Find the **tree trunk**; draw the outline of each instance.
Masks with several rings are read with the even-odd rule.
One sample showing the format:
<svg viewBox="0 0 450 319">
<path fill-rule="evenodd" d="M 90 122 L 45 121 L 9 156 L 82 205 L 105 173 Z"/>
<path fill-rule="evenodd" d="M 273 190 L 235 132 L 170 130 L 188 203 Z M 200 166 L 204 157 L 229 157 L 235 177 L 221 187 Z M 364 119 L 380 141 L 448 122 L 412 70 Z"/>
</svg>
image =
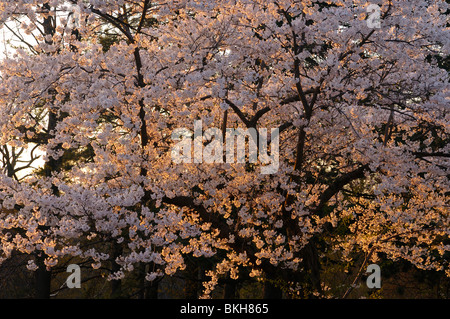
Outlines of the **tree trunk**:
<svg viewBox="0 0 450 319">
<path fill-rule="evenodd" d="M 146 290 L 145 295 L 145 299 L 158 299 L 158 294 L 159 280 L 155 279 L 156 280 L 151 281 L 147 287 Z"/>
<path fill-rule="evenodd" d="M 199 267 L 194 263 L 196 262 L 192 260 L 188 260 L 187 259 L 186 264 L 184 287 L 184 297 L 187 299 L 197 299 L 198 297 L 199 285 L 199 281 L 198 277 L 199 273 Z"/>
<path fill-rule="evenodd" d="M 236 282 L 230 280 L 226 282 L 224 286 L 223 298 L 226 299 L 236 299 L 236 293 L 237 291 L 236 286 Z"/>
<path fill-rule="evenodd" d="M 51 275 L 51 271 L 47 270 L 44 262 L 45 256 L 38 256 L 36 262 L 38 268 L 35 273 L 36 298 L 41 299 L 50 299 Z M 45 175 L 47 177 L 51 177 L 53 172 L 57 171 L 60 167 L 61 161 L 60 159 L 54 159 L 51 155 L 44 167 Z M 53 111 L 51 106 L 49 106 L 49 116 L 47 128 L 48 136 L 48 141 L 52 138 L 51 134 L 56 129 L 58 118 L 57 114 Z M 51 15 L 50 17 L 45 18 L 43 22 L 44 31 L 45 35 L 54 35 L 54 26 Z M 46 2 L 43 6 L 43 10 L 50 12 L 50 5 Z M 52 185 L 52 193 L 56 196 L 58 193 L 58 188 L 54 185 Z M 44 232 L 47 230 L 45 226 L 39 226 L 39 229 Z M 46 40 L 46 42 L 50 44 L 50 42 Z"/>
<path fill-rule="evenodd" d="M 320 276 L 320 263 L 318 253 L 315 244 L 314 238 L 312 238 L 308 244 L 303 248 L 302 253 L 303 258 L 305 262 L 306 269 L 307 269 L 309 274 L 311 287 L 320 294 L 322 293 L 321 283 Z M 314 295 L 308 296 L 312 298 Z"/>
<path fill-rule="evenodd" d="M 122 252 L 122 247 L 119 245 L 121 244 L 113 243 L 112 253 L 111 268 L 113 273 L 114 273 L 120 270 L 120 265 L 117 264 L 116 260 L 117 256 L 118 258 Z M 116 280 L 112 280 L 111 283 L 111 289 L 110 298 L 113 299 L 121 298 L 122 292 L 122 283 L 120 279 Z"/>
<path fill-rule="evenodd" d="M 276 273 L 276 269 L 269 269 L 271 270 L 266 270 L 266 277 L 264 283 L 263 294 L 263 298 L 266 299 L 282 299 L 282 291 L 275 283 L 277 279 Z"/>
<path fill-rule="evenodd" d="M 47 270 L 42 258 L 38 258 L 37 262 L 36 262 L 39 268 L 35 271 L 35 289 L 36 293 L 35 297 L 38 299 L 49 299 L 50 297 L 51 281 L 51 271 Z"/>
<path fill-rule="evenodd" d="M 282 290 L 278 287 L 276 287 L 273 283 L 269 281 L 265 281 L 264 284 L 263 300 L 264 299 L 282 299 Z"/>
</svg>

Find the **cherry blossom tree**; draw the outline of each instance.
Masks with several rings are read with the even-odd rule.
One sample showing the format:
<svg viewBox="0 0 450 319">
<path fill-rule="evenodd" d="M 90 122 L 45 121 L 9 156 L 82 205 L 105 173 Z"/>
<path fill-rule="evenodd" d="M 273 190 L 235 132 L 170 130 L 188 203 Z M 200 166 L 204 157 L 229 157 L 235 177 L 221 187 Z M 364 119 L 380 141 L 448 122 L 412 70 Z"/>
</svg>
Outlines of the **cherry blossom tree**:
<svg viewBox="0 0 450 319">
<path fill-rule="evenodd" d="M 24 47 L 2 62 L 0 136 L 2 145 L 22 147 L 37 141 L 45 159 L 44 174 L 37 173 L 19 182 L 4 174 L 0 179 L 2 210 L 0 217 L 2 261 L 16 251 L 35 256 L 28 265 L 47 279 L 47 296 L 51 269 L 69 257 L 89 262 L 94 270 L 108 266 L 113 298 L 122 295 L 121 281 L 135 271 L 149 282 L 147 297 L 156 297 L 159 279 L 185 271 L 189 261 L 209 260 L 202 296 L 209 297 L 221 281 L 226 279 L 226 296 L 233 296 L 234 282 L 251 279 L 264 282 L 264 298 L 337 296 L 323 277 L 324 265 L 333 258 L 345 263 L 364 261 L 361 268 L 380 259 L 405 260 L 419 269 L 448 273 L 449 234 L 448 187 L 449 128 L 448 124 L 449 78 L 439 61 L 448 56 L 450 36 L 446 21 L 447 4 L 443 1 L 324 1 L 196 0 L 172 1 L 36 0 L 32 1 L 0 1 L 0 22 L 16 22 L 31 41 L 21 37 Z M 227 161 L 180 163 L 172 161 L 173 131 L 182 128 L 193 131 L 195 121 L 202 120 L 204 132 L 209 128 L 258 129 L 278 129 L 279 136 L 267 135 L 269 154 L 279 153 L 279 168 L 274 174 L 261 174 L 262 162 L 231 163 Z M 79 159 L 65 170 L 61 163 L 67 153 L 89 150 L 91 156 Z M 380 29 L 369 26 L 368 5 L 379 5 Z M 223 135 L 192 140 L 205 150 L 215 141 L 226 142 Z"/>
</svg>

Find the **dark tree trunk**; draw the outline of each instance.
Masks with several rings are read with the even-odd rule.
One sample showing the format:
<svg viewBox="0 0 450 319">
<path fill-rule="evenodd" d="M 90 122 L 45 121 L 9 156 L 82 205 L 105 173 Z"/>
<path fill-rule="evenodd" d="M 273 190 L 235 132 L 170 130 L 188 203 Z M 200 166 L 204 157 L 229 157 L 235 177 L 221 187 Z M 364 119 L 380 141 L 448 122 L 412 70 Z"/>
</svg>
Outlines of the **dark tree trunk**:
<svg viewBox="0 0 450 319">
<path fill-rule="evenodd" d="M 155 280 L 151 282 L 146 279 L 147 272 L 155 267 L 154 263 L 150 263 L 144 264 L 144 263 L 140 265 L 139 270 L 138 278 L 139 282 L 139 299 L 158 299 L 158 294 L 159 282 L 156 278 Z"/>
<path fill-rule="evenodd" d="M 190 259 L 186 261 L 185 277 L 184 286 L 184 297 L 187 299 L 197 299 L 198 297 L 198 293 L 200 288 L 199 283 L 199 268 L 195 261 Z"/>
<path fill-rule="evenodd" d="M 36 263 L 38 267 L 35 273 L 36 298 L 41 299 L 50 299 L 51 279 L 51 271 L 47 270 L 44 262 L 45 256 L 38 256 L 36 259 Z M 45 176 L 51 177 L 53 172 L 57 171 L 60 167 L 61 160 L 50 157 L 48 161 L 44 166 Z M 52 138 L 51 134 L 56 129 L 58 117 L 54 110 L 53 111 L 50 105 L 49 110 L 49 116 L 47 128 L 48 136 L 48 140 Z M 45 18 L 43 22 L 44 31 L 45 35 L 53 35 L 55 31 L 54 28 L 53 17 L 50 16 Z M 50 11 L 50 5 L 46 2 L 43 6 L 43 11 Z M 52 192 L 54 195 L 58 195 L 58 188 L 52 184 Z M 39 226 L 39 229 L 45 233 L 47 230 L 45 226 Z M 51 43 L 46 40 L 47 43 Z"/>
<path fill-rule="evenodd" d="M 145 295 L 145 299 L 158 299 L 158 294 L 159 280 L 155 279 L 154 281 L 150 282 L 149 283 L 146 289 Z"/>
<path fill-rule="evenodd" d="M 39 268 L 35 271 L 35 285 L 36 293 L 35 297 L 38 299 L 48 299 L 50 298 L 51 284 L 51 271 L 47 270 L 45 265 L 42 260 L 37 260 L 37 264 Z"/>
<path fill-rule="evenodd" d="M 264 283 L 264 287 L 263 298 L 266 299 L 282 299 L 282 290 L 278 287 L 275 286 L 272 282 L 266 281 Z"/>
<path fill-rule="evenodd" d="M 112 251 L 111 268 L 112 272 L 114 273 L 120 270 L 120 265 L 117 264 L 116 259 L 116 258 L 120 256 L 122 252 L 122 247 L 119 245 L 121 244 L 113 243 Z M 111 283 L 111 289 L 110 298 L 113 299 L 121 298 L 122 296 L 122 282 L 119 278 L 118 280 L 112 280 Z"/>
<path fill-rule="evenodd" d="M 318 254 L 314 238 L 312 238 L 308 244 L 302 249 L 302 254 L 309 277 L 309 283 L 312 289 L 320 294 L 322 293 L 320 274 L 320 263 Z M 309 298 L 314 298 L 314 295 L 310 294 Z"/>
</svg>

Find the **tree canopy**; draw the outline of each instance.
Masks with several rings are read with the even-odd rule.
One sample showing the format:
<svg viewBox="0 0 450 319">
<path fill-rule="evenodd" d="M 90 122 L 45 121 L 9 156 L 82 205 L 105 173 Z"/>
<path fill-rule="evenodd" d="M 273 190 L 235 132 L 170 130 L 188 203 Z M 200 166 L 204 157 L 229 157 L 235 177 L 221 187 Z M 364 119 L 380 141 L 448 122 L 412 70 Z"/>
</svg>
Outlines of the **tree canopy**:
<svg viewBox="0 0 450 319">
<path fill-rule="evenodd" d="M 0 145 L 4 145 L 5 173 L 0 175 L 0 263 L 18 254 L 26 257 L 27 268 L 36 274 L 36 295 L 49 297 L 56 269 L 68 263 L 77 263 L 111 282 L 111 297 L 157 297 L 163 279 L 181 276 L 195 285 L 189 296 L 212 297 L 218 286 L 224 286 L 225 296 L 234 296 L 237 282 L 260 282 L 264 287 L 264 297 L 341 297 L 350 294 L 352 278 L 338 284 L 329 280 L 333 273 L 356 267 L 356 280 L 370 262 L 403 262 L 418 270 L 449 276 L 450 225 L 449 206 L 449 52 L 448 3 L 443 1 L 399 0 L 386 1 L 198 0 L 160 1 L 94 0 L 23 0 L 0 2 L 0 22 L 17 41 L 15 51 L 2 59 L 0 85 Z M 195 132 L 195 121 L 202 121 L 202 134 L 209 129 L 258 129 L 258 135 L 268 131 L 268 152 L 280 159 L 275 173 L 261 174 L 264 161 L 238 163 L 229 161 L 174 163 L 172 133 L 179 128 Z M 5 154 L 12 147 L 39 150 L 46 164 L 33 170 L 26 178 L 18 179 Z M 224 137 L 202 135 L 185 137 L 205 149 Z M 380 28 L 370 27 L 368 4 L 378 5 Z M 277 141 L 270 135 L 271 129 L 278 129 Z"/>
</svg>

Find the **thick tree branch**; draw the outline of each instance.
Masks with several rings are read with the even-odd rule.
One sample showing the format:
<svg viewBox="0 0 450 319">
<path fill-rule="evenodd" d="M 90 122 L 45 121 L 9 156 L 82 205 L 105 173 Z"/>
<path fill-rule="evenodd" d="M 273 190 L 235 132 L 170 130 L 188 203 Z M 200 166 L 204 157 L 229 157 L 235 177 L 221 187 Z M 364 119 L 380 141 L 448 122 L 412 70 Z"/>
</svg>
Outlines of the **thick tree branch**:
<svg viewBox="0 0 450 319">
<path fill-rule="evenodd" d="M 247 255 L 251 261 L 255 260 L 254 254 L 255 250 L 253 246 L 240 237 L 226 222 L 222 217 L 216 214 L 208 212 L 208 210 L 201 204 L 195 203 L 194 197 L 186 196 L 178 196 L 171 198 L 167 197 L 163 197 L 162 200 L 163 203 L 173 205 L 180 207 L 186 207 L 190 208 L 194 210 L 198 213 L 201 220 L 207 223 L 211 223 L 212 227 L 219 231 L 218 237 L 229 241 L 230 235 L 234 235 L 234 242 L 229 242 L 228 245 L 236 251 L 241 252 L 245 251 L 248 253 Z"/>
<path fill-rule="evenodd" d="M 335 179 L 322 194 L 319 199 L 319 203 L 312 210 L 313 213 L 319 215 L 326 204 L 332 197 L 342 190 L 344 186 L 348 184 L 354 180 L 359 179 L 364 177 L 366 172 L 369 170 L 369 165 L 367 164 L 362 166 Z"/>
<path fill-rule="evenodd" d="M 246 125 L 247 128 L 256 128 L 258 120 L 265 114 L 271 110 L 271 108 L 270 107 L 266 107 L 256 112 L 254 116 L 249 120 L 245 114 L 240 110 L 238 106 L 233 103 L 233 102 L 226 98 L 225 97 L 224 102 L 228 104 L 238 116 L 242 122 Z"/>
<path fill-rule="evenodd" d="M 233 110 L 238 116 L 243 123 L 248 127 L 249 127 L 250 123 L 249 121 L 239 108 L 232 102 L 229 99 L 225 98 L 224 100 Z"/>
</svg>

